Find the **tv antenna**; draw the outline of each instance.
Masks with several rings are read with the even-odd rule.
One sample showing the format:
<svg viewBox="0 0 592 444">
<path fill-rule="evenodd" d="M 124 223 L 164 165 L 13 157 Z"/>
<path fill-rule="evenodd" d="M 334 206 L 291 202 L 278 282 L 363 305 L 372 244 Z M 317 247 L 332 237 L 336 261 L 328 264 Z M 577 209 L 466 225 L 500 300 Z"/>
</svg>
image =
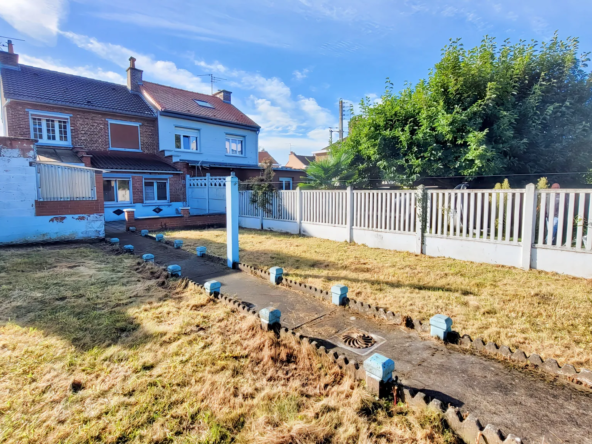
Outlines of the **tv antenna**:
<svg viewBox="0 0 592 444">
<path fill-rule="evenodd" d="M 215 76 L 212 74 L 205 74 L 201 75 L 196 75 L 199 77 L 209 76 L 210 77 L 211 89 L 211 95 L 213 95 L 214 87 L 214 83 L 215 83 L 222 80 L 227 80 L 227 79 Z"/>
<path fill-rule="evenodd" d="M 8 48 L 9 44 L 11 44 L 13 40 L 18 41 L 22 41 L 24 42 L 26 40 L 11 37 L 5 36 L 0 36 L 0 39 L 6 39 L 6 42 L 0 42 L 0 50 L 5 50 L 2 48 Z"/>
</svg>

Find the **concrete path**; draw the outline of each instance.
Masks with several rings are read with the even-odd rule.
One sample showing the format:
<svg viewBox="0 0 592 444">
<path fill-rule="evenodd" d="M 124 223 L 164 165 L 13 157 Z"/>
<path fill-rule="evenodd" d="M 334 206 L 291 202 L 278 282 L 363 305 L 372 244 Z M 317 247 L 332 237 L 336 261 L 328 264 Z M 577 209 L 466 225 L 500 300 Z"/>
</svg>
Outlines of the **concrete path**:
<svg viewBox="0 0 592 444">
<path fill-rule="evenodd" d="M 222 293 L 235 296 L 258 309 L 273 305 L 282 312 L 282 324 L 312 338 L 360 363 L 376 351 L 394 360 L 396 364 L 395 374 L 405 386 L 417 389 L 477 416 L 483 424 L 491 424 L 499 428 L 506 435 L 513 433 L 526 443 L 549 444 L 576 443 L 592 444 L 592 391 L 561 381 L 551 381 L 543 375 L 513 368 L 504 362 L 468 353 L 458 347 L 420 338 L 416 332 L 400 327 L 384 324 L 337 307 L 313 297 L 273 285 L 259 278 L 198 257 L 194 254 L 129 233 L 117 234 L 122 244 L 134 244 L 136 254 L 153 253 L 159 265 L 179 264 L 182 268 L 183 276 L 202 284 L 213 279 L 222 283 Z M 345 347 L 338 336 L 352 327 L 372 333 L 380 344 L 363 355 Z"/>
</svg>

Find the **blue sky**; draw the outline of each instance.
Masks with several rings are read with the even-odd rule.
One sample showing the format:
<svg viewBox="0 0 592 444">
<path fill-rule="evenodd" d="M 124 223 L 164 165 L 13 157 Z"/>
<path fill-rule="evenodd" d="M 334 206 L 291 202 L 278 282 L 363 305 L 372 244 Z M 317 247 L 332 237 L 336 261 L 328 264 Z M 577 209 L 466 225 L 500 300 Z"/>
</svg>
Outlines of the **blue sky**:
<svg viewBox="0 0 592 444">
<path fill-rule="evenodd" d="M 211 73 L 223 79 L 215 86 L 233 91 L 233 103 L 261 125 L 260 146 L 270 151 L 282 164 L 287 161 L 289 151 L 308 154 L 327 145 L 330 127 L 336 127 L 339 97 L 356 104 L 365 96 L 375 98 L 381 95 L 386 77 L 390 77 L 396 90 L 427 75 L 429 69 L 439 58 L 441 48 L 452 38 L 462 38 L 466 46 L 476 45 L 485 34 L 501 39 L 547 40 L 557 29 L 561 37 L 580 36 L 582 52 L 592 50 L 592 28 L 588 25 L 592 12 L 592 2 L 568 0 L 473 1 L 405 0 L 326 1 L 322 0 L 224 0 L 212 1 L 166 0 L 118 1 L 54 0 L 3 0 L 0 10 L 0 35 L 26 39 L 15 44 L 22 63 L 123 83 L 129 56 L 134 55 L 147 80 L 206 93 L 210 91 L 209 79 L 197 75 Z"/>
</svg>

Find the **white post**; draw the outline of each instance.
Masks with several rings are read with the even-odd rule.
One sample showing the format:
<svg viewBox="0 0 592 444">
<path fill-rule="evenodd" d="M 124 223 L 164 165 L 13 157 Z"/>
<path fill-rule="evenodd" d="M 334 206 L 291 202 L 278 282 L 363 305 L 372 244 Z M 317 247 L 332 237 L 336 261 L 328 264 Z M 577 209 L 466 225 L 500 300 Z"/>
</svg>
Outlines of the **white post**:
<svg viewBox="0 0 592 444">
<path fill-rule="evenodd" d="M 416 218 L 415 224 L 416 238 L 416 243 L 415 254 L 423 254 L 424 232 L 427 221 L 427 202 L 428 194 L 424 186 L 420 185 L 417 189 L 415 203 L 416 201 L 415 210 L 415 215 L 410 216 Z"/>
<path fill-rule="evenodd" d="M 297 190 L 297 213 L 298 233 L 302 235 L 302 191 L 300 187 L 298 187 Z"/>
<path fill-rule="evenodd" d="M 353 199 L 354 195 L 352 186 L 347 186 L 347 212 L 346 216 L 347 234 L 347 240 L 349 243 L 353 242 L 353 227 L 354 207 L 354 203 Z"/>
<path fill-rule="evenodd" d="M 227 264 L 229 268 L 232 268 L 234 263 L 239 263 L 239 182 L 237 176 L 230 176 L 226 178 L 226 208 L 227 249 Z"/>
<path fill-rule="evenodd" d="M 208 214 L 210 213 L 209 209 L 210 191 L 210 173 L 206 173 L 206 214 Z M 228 196 L 227 199 L 228 201 Z"/>
<path fill-rule="evenodd" d="M 186 175 L 186 202 L 186 206 L 190 206 L 189 204 L 190 188 L 189 183 L 190 185 L 190 176 L 188 175 Z"/>
<path fill-rule="evenodd" d="M 524 201 L 523 220 L 522 244 L 521 267 L 526 270 L 530 269 L 533 238 L 535 229 L 537 198 L 536 188 L 534 184 L 528 184 L 525 189 Z"/>
</svg>

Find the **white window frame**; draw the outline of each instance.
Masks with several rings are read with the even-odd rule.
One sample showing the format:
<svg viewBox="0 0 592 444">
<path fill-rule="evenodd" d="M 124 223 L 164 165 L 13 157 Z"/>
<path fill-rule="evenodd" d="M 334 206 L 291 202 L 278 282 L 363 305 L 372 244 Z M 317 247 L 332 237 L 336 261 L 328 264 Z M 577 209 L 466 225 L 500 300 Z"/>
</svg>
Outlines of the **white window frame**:
<svg viewBox="0 0 592 444">
<path fill-rule="evenodd" d="M 114 196 L 116 200 L 112 201 L 108 201 L 104 199 L 105 205 L 109 205 L 130 204 L 133 203 L 133 198 L 132 177 L 103 177 L 103 182 L 109 180 L 115 181 Z M 118 181 L 129 181 L 129 191 L 130 199 L 127 201 L 122 201 L 118 200 Z"/>
<path fill-rule="evenodd" d="M 72 146 L 70 114 L 43 111 L 37 110 L 27 109 L 29 116 L 30 136 L 38 141 L 39 145 L 56 146 L 65 146 L 70 147 Z M 54 127 L 56 139 L 59 139 L 59 126 L 58 121 L 67 121 L 67 141 L 51 140 L 47 140 L 47 126 L 46 122 L 48 119 L 55 120 Z M 33 128 L 33 118 L 38 118 L 42 119 L 42 132 L 43 138 L 39 139 L 34 137 Z"/>
<path fill-rule="evenodd" d="M 279 179 L 282 184 L 282 190 L 293 190 L 293 182 L 292 178 L 288 177 L 280 177 Z M 286 183 L 289 183 L 290 185 L 290 189 L 286 188 Z"/>
<path fill-rule="evenodd" d="M 227 132 L 225 139 L 225 146 L 226 154 L 227 156 L 238 157 L 245 157 L 246 155 L 246 138 L 243 136 L 241 136 L 233 134 L 228 134 Z M 231 141 L 233 140 L 240 141 L 242 142 L 242 154 L 232 154 L 230 151 L 230 146 L 227 150 L 226 146 L 226 142 Z"/>
<path fill-rule="evenodd" d="M 175 130 L 173 138 L 173 146 L 176 152 L 177 151 L 199 153 L 201 153 L 201 134 L 200 130 L 196 129 L 189 128 L 175 127 Z M 183 148 L 183 136 L 195 137 L 197 142 L 197 150 L 190 150 L 192 149 L 187 150 Z M 178 134 L 181 138 L 181 148 L 176 148 L 175 143 L 176 143 L 175 139 Z"/>
<path fill-rule="evenodd" d="M 141 137 L 140 126 L 143 124 L 139 122 L 125 121 L 109 119 L 106 119 L 108 123 L 109 143 L 109 150 L 116 151 L 140 152 L 141 152 Z M 132 126 L 137 126 L 138 134 L 139 145 L 139 149 L 135 149 L 123 148 L 113 147 L 111 141 L 111 129 L 110 127 L 111 123 Z"/>
<path fill-rule="evenodd" d="M 170 188 L 169 179 L 143 177 L 143 197 L 144 203 L 152 203 L 156 204 L 169 203 L 170 201 Z M 154 187 L 154 195 L 156 200 L 146 200 L 146 182 L 148 181 L 156 183 L 159 182 L 165 182 L 167 189 L 167 196 L 166 200 L 158 200 L 157 193 L 157 189 L 155 184 Z"/>
</svg>

